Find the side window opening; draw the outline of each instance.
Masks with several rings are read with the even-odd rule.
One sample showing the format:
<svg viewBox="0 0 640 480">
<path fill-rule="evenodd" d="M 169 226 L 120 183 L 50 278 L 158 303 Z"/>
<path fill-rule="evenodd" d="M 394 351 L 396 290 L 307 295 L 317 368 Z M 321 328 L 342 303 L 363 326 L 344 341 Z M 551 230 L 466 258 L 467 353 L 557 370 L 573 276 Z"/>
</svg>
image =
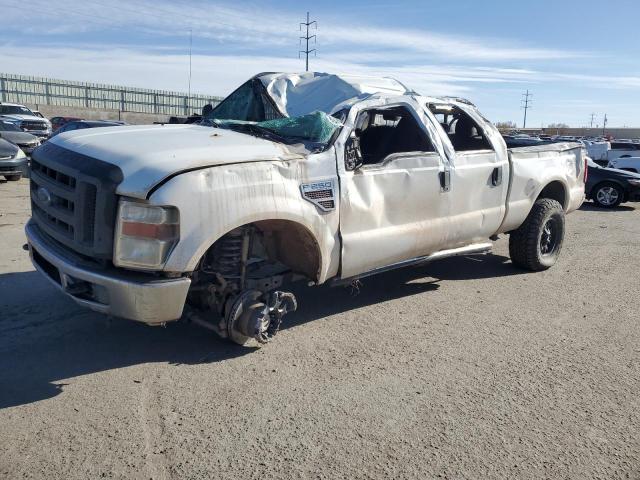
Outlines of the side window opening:
<svg viewBox="0 0 640 480">
<path fill-rule="evenodd" d="M 454 105 L 446 104 L 430 104 L 429 108 L 436 117 L 436 118 L 451 141 L 456 152 L 483 150 L 494 150 L 480 126 L 469 115 L 459 108 Z"/>
<path fill-rule="evenodd" d="M 381 163 L 388 156 L 395 153 L 418 152 L 434 152 L 435 150 L 429 138 L 413 116 L 405 107 L 394 107 L 386 109 L 376 109 L 360 112 L 356 121 L 355 133 L 359 139 L 360 150 L 364 165 Z"/>
</svg>

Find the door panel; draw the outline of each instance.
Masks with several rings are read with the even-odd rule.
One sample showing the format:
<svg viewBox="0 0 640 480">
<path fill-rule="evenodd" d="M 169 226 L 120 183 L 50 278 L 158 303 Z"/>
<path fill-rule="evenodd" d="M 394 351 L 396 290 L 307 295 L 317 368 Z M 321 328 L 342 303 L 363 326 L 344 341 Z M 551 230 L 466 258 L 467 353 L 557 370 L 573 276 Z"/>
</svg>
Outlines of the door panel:
<svg viewBox="0 0 640 480">
<path fill-rule="evenodd" d="M 340 219 L 342 242 L 342 258 L 341 277 L 346 278 L 401 261 L 434 252 L 447 243 L 448 223 L 448 193 L 441 191 L 439 174 L 444 169 L 439 153 L 414 152 L 390 155 L 382 164 L 364 166 L 356 171 L 341 173 L 341 190 Z"/>
<path fill-rule="evenodd" d="M 457 152 L 452 170 L 450 209 L 451 221 L 451 239 L 454 247 L 485 240 L 496 232 L 501 224 L 505 213 L 505 206 L 508 183 L 508 166 L 507 161 L 498 161 L 496 152 L 485 150 L 483 151 Z"/>
</svg>

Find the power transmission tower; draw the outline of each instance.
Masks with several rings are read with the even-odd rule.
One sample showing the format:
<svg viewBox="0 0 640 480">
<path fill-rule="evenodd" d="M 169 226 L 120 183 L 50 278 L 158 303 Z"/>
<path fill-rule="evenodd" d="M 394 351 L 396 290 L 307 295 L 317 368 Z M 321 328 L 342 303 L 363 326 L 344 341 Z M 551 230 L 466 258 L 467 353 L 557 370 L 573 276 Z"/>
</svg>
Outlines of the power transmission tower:
<svg viewBox="0 0 640 480">
<path fill-rule="evenodd" d="M 605 131 L 608 120 L 607 118 L 607 114 L 604 115 L 603 126 L 602 133 L 603 137 L 605 135 Z"/>
<path fill-rule="evenodd" d="M 316 49 L 309 49 L 309 40 L 313 39 L 315 45 L 316 41 L 316 35 L 309 35 L 309 28 L 312 24 L 317 31 L 317 21 L 310 21 L 309 12 L 307 12 L 306 17 L 306 22 L 300 22 L 300 29 L 302 32 L 302 26 L 306 26 L 306 35 L 300 37 L 300 42 L 305 39 L 306 45 L 305 50 L 299 50 L 299 57 L 300 59 L 300 54 L 304 53 L 305 55 L 306 64 L 305 71 L 309 71 L 309 53 L 313 52 L 315 56 Z"/>
<path fill-rule="evenodd" d="M 593 128 L 593 125 L 595 117 L 595 113 L 593 113 L 589 116 L 591 117 L 590 124 L 590 128 Z"/>
<path fill-rule="evenodd" d="M 533 96 L 529 91 L 527 88 L 527 92 L 521 95 L 523 96 L 521 108 L 523 108 L 524 112 L 523 129 L 526 128 L 527 113 L 528 109 L 532 108 L 531 106 L 531 102 L 529 99 Z"/>
</svg>

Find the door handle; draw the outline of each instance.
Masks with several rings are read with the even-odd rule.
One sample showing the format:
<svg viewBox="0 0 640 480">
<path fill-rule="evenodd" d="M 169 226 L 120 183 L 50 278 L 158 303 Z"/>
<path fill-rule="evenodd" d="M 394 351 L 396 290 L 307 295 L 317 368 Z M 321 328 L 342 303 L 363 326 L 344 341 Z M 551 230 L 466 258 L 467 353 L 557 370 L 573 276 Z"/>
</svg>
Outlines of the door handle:
<svg viewBox="0 0 640 480">
<path fill-rule="evenodd" d="M 492 186 L 499 186 L 502 182 L 502 168 L 501 166 L 499 167 L 495 167 L 493 170 L 491 178 Z"/>
<path fill-rule="evenodd" d="M 441 192 L 448 192 L 450 189 L 450 172 L 449 170 L 439 171 L 439 177 L 441 189 Z"/>
</svg>

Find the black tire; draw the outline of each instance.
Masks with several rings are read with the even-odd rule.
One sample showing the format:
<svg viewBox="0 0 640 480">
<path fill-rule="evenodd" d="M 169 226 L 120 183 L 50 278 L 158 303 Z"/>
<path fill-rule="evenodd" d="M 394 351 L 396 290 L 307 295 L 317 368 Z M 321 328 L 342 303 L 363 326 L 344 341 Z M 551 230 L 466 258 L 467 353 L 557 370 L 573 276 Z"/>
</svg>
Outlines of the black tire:
<svg viewBox="0 0 640 480">
<path fill-rule="evenodd" d="M 564 238 L 565 224 L 565 216 L 563 208 L 558 201 L 544 198 L 537 200 L 525 221 L 519 228 L 511 232 L 509 240 L 509 252 L 513 265 L 532 271 L 540 271 L 548 269 L 555 264 L 559 256 Z"/>
<path fill-rule="evenodd" d="M 612 182 L 602 182 L 593 188 L 591 196 L 596 205 L 602 208 L 615 208 L 623 201 L 624 191 L 620 185 Z"/>
<path fill-rule="evenodd" d="M 19 174 L 16 174 L 12 175 L 6 175 L 4 176 L 7 181 L 18 181 L 21 179 L 21 175 Z"/>
</svg>

